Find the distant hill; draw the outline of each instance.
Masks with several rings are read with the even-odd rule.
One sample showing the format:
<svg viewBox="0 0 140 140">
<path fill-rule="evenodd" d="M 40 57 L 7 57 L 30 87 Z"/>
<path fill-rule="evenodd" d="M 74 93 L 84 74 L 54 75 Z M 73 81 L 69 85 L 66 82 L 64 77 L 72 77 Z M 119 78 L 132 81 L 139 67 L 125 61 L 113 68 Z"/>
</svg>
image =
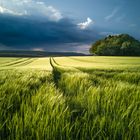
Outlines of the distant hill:
<svg viewBox="0 0 140 140">
<path fill-rule="evenodd" d="M 86 55 L 81 53 L 67 52 L 53 52 L 39 51 L 17 51 L 13 50 L 15 51 L 11 50 L 13 51 L 0 51 L 0 57 L 45 57 L 49 56 L 47 57 L 52 56 L 84 56 Z"/>
<path fill-rule="evenodd" d="M 122 34 L 118 35 L 110 35 L 107 37 L 101 40 L 96 41 L 94 44 L 93 43 L 90 49 L 90 53 L 92 54 L 108 56 L 140 56 L 140 42 L 131 36 L 127 34 Z"/>
</svg>

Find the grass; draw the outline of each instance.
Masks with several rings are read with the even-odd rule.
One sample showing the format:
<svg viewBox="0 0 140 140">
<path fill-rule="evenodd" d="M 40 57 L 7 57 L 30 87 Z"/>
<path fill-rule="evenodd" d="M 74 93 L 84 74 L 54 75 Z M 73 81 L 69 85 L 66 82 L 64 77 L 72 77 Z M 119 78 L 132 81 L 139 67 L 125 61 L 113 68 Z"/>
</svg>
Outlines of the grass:
<svg viewBox="0 0 140 140">
<path fill-rule="evenodd" d="M 37 59 L 33 58 L 30 59 L 26 58 L 16 59 L 18 58 L 1 58 L 0 61 L 1 64 L 0 69 L 0 139 L 14 140 L 25 139 L 31 139 L 72 140 L 92 140 L 96 139 L 113 140 L 123 140 L 140 139 L 140 61 L 140 57 L 60 57 L 58 58 L 41 58 Z M 52 65 L 53 71 L 51 68 Z"/>
<path fill-rule="evenodd" d="M 66 105 L 61 93 L 55 87 L 52 81 L 50 73 L 48 73 L 45 71 L 18 71 L 10 71 L 5 72 L 4 70 L 1 74 L 2 79 L 1 83 L 0 94 L 1 103 L 0 104 L 1 111 L 0 112 L 0 135 L 1 139 L 42 139 L 46 138 L 47 139 L 55 137 L 56 138 L 60 137 L 63 132 L 68 114 Z"/>
<path fill-rule="evenodd" d="M 41 70 L 46 70 L 51 71 L 52 69 L 52 68 L 49 62 L 49 58 L 0 58 L 0 69 L 14 69 L 12 68 L 17 69 L 31 69 L 38 70 L 36 69 Z"/>
<path fill-rule="evenodd" d="M 56 58 L 57 63 L 60 65 L 67 67 L 82 68 L 94 70 L 97 69 L 108 69 L 106 70 L 113 69 L 117 70 L 122 69 L 120 70 L 124 69 L 126 70 L 127 69 L 131 69 L 138 68 L 139 70 L 140 66 L 140 57 L 113 57 L 93 56 L 95 57 L 89 56 L 91 57 L 62 57 Z"/>
</svg>

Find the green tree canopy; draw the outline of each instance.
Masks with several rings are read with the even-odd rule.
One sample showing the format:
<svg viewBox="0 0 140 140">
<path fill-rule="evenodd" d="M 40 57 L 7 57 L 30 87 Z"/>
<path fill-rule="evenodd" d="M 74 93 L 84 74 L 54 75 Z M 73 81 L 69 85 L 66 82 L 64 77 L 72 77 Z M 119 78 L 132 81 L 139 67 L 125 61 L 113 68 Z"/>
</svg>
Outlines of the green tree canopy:
<svg viewBox="0 0 140 140">
<path fill-rule="evenodd" d="M 90 49 L 90 53 L 93 54 L 99 55 L 116 56 L 140 56 L 140 42 L 134 38 L 127 34 L 122 34 L 118 35 L 110 35 L 107 37 L 101 40 L 99 40 L 92 44 L 91 48 Z"/>
</svg>

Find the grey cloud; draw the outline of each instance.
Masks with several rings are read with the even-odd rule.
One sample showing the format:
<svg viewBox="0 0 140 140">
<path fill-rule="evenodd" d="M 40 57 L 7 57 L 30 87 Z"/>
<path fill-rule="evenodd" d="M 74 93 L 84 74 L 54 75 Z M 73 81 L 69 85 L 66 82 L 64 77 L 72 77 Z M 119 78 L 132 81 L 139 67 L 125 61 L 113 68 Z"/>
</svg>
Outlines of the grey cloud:
<svg viewBox="0 0 140 140">
<path fill-rule="evenodd" d="M 97 31 L 89 30 L 80 30 L 75 23 L 74 23 L 69 19 L 64 18 L 57 22 L 46 20 L 38 19 L 28 16 L 21 17 L 13 16 L 9 16 L 1 15 L 0 18 L 0 43 L 12 49 L 31 49 L 36 47 L 37 48 L 43 46 L 45 47 L 42 49 L 46 49 L 50 47 L 48 46 L 52 46 L 51 50 L 55 49 L 54 46 L 57 49 L 60 49 L 56 46 L 59 45 L 63 44 L 65 46 L 70 46 L 65 44 L 76 43 L 80 43 L 85 44 L 93 41 L 99 38 Z"/>
<path fill-rule="evenodd" d="M 99 38 L 99 36 L 98 31 L 86 28 L 85 27 L 82 31 L 72 19 L 66 18 L 61 14 L 61 12 L 52 6 L 48 5 L 46 5 L 46 3 L 33 0 L 3 0 L 0 9 L 0 49 L 24 49 L 35 50 L 64 51 L 64 50 L 69 51 L 78 51 L 77 49 L 87 48 L 85 44 L 88 44 Z M 87 28 L 87 24 L 91 24 L 92 21 L 88 18 L 88 22 L 83 23 Z M 78 46 L 81 44 L 82 48 Z"/>
</svg>

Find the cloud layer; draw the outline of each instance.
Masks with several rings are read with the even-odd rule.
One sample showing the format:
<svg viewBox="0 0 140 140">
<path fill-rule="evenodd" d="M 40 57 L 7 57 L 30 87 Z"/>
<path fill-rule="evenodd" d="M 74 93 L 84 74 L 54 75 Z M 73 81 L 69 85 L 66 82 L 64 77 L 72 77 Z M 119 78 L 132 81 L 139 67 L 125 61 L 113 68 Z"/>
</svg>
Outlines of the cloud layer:
<svg viewBox="0 0 140 140">
<path fill-rule="evenodd" d="M 54 21 L 58 21 L 63 18 L 63 17 L 60 11 L 53 7 L 54 6 L 49 5 L 49 6 L 44 3 L 45 2 L 41 2 L 30 0 L 5 0 L 2 3 L 1 7 L 0 5 L 0 13 L 5 14 L 9 14 L 16 15 L 20 16 L 27 15 L 38 17 L 48 18 L 50 20 Z"/>
<path fill-rule="evenodd" d="M 43 2 L 39 2 L 31 0 L 4 0 L 1 6 L 0 7 L 0 49 L 24 49 L 37 50 L 60 51 L 78 51 L 78 49 L 82 50 L 87 52 L 90 43 L 98 39 L 99 38 L 98 31 L 88 28 L 95 22 L 90 18 L 88 17 L 86 21 L 78 24 L 73 21 L 73 20 L 63 16 L 59 10 L 50 5 L 47 5 Z"/>
<path fill-rule="evenodd" d="M 87 20 L 87 21 L 80 23 L 78 25 L 80 29 L 86 29 L 94 23 L 92 19 L 88 17 Z"/>
<path fill-rule="evenodd" d="M 59 45 L 63 45 L 68 46 L 65 44 L 78 43 L 84 43 L 82 44 L 88 43 L 94 41 L 98 37 L 96 32 L 95 31 L 83 30 L 79 29 L 76 24 L 75 24 L 69 19 L 62 19 L 56 22 L 49 20 L 40 20 L 34 19 L 29 16 L 22 18 L 24 17 L 14 16 L 8 16 L 2 15 L 4 16 L 0 16 L 0 41 L 1 45 L 5 46 L 12 49 L 27 49 L 38 48 L 38 46 L 42 48 L 47 50 L 48 46 L 53 46 L 52 49 L 53 52 L 53 47 Z"/>
</svg>

